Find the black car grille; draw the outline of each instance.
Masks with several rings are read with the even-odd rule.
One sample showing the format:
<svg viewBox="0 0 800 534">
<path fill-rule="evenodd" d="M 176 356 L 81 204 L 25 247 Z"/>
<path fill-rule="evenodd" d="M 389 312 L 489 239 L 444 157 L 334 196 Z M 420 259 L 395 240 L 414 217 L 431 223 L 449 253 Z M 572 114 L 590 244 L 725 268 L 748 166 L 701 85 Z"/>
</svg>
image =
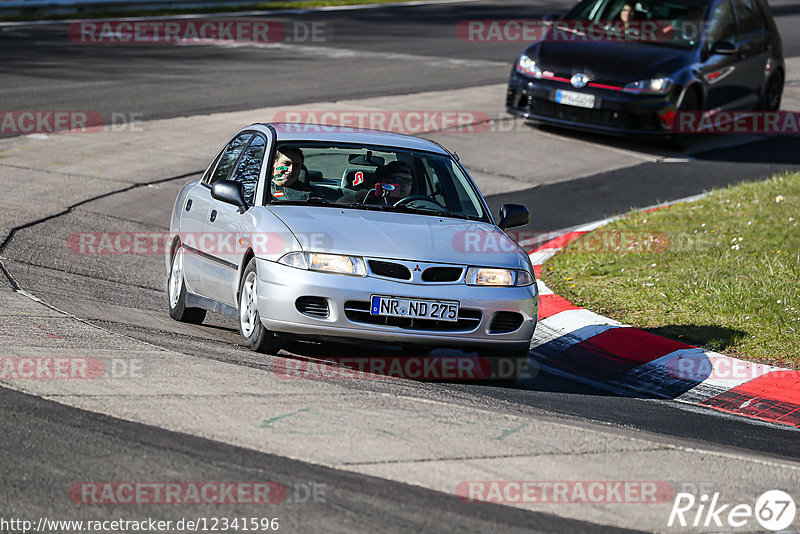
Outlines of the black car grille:
<svg viewBox="0 0 800 534">
<path fill-rule="evenodd" d="M 652 112 L 644 113 L 637 113 L 621 109 L 591 109 L 559 104 L 543 98 L 535 98 L 531 95 L 509 88 L 506 106 L 544 118 L 549 118 L 582 124 L 620 129 L 649 130 L 661 130 L 661 124 L 656 113 Z"/>
<path fill-rule="evenodd" d="M 473 331 L 480 323 L 482 315 L 481 310 L 467 309 L 459 309 L 459 320 L 454 322 L 426 319 L 370 315 L 370 304 L 366 301 L 346 301 L 345 306 L 345 314 L 348 319 L 353 322 L 396 327 L 400 329 L 430 331 Z"/>
<path fill-rule="evenodd" d="M 424 282 L 454 282 L 460 279 L 463 271 L 462 267 L 431 267 L 424 270 L 421 277 Z"/>
<path fill-rule="evenodd" d="M 631 117 L 629 112 L 621 110 L 620 111 L 601 109 L 590 109 L 560 104 L 543 99 L 533 98 L 530 105 L 531 112 L 540 115 L 566 121 L 611 127 L 620 128 L 630 127 Z"/>
<path fill-rule="evenodd" d="M 401 264 L 374 260 L 369 260 L 369 264 L 370 268 L 375 275 L 405 280 L 411 280 L 411 272 L 407 267 Z"/>
<path fill-rule="evenodd" d="M 501 311 L 496 313 L 491 322 L 489 329 L 489 334 L 496 334 L 507 333 L 515 331 L 523 324 L 523 316 L 516 312 Z"/>
<path fill-rule="evenodd" d="M 303 314 L 317 318 L 327 318 L 329 315 L 328 301 L 322 297 L 310 296 L 298 297 L 295 304 L 298 311 Z"/>
</svg>

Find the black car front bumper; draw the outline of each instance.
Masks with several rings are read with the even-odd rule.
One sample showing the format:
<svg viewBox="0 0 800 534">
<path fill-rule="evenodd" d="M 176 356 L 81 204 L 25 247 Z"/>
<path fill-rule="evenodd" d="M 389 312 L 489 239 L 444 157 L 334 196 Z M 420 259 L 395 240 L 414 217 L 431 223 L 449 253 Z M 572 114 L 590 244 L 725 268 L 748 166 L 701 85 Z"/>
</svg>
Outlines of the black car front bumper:
<svg viewBox="0 0 800 534">
<path fill-rule="evenodd" d="M 506 105 L 508 112 L 531 122 L 553 125 L 582 130 L 622 135 L 668 136 L 673 133 L 663 122 L 661 117 L 676 109 L 670 95 L 662 96 L 639 95 L 624 92 L 620 90 L 589 87 L 576 89 L 568 83 L 553 80 L 528 78 L 513 72 L 509 81 Z M 557 90 L 577 91 L 595 96 L 595 105 L 592 109 L 556 103 L 554 96 Z"/>
</svg>

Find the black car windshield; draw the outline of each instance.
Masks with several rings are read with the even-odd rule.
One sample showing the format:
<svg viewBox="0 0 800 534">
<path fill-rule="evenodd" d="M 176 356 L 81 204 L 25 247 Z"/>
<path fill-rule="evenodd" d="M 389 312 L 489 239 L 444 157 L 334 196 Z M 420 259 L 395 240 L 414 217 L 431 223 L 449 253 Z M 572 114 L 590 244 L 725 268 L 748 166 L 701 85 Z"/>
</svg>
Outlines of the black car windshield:
<svg viewBox="0 0 800 534">
<path fill-rule="evenodd" d="M 611 34 L 619 34 L 618 39 L 670 47 L 691 48 L 703 38 L 708 3 L 695 0 L 585 0 L 579 4 L 560 21 L 556 23 L 573 32 L 582 32 L 591 37 L 593 31 L 596 36 L 598 30 L 606 35 Z M 591 23 L 591 28 L 587 28 L 586 22 Z"/>
<path fill-rule="evenodd" d="M 488 220 L 478 193 L 458 164 L 448 155 L 379 146 L 364 147 L 344 144 L 332 146 L 328 143 L 296 142 L 278 144 L 274 160 L 268 170 L 267 203 L 296 203 L 348 207 L 356 209 L 398 211 L 479 220 Z"/>
</svg>

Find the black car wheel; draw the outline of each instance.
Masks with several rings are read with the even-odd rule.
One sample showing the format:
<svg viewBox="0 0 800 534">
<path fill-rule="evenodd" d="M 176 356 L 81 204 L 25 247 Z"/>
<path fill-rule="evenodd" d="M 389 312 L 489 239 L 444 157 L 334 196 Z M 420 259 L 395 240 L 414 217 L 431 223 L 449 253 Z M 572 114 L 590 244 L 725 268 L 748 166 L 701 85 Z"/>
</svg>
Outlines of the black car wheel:
<svg viewBox="0 0 800 534">
<path fill-rule="evenodd" d="M 685 94 L 683 99 L 677 110 L 674 120 L 679 122 L 681 113 L 700 111 L 699 100 L 695 89 L 688 89 Z M 673 149 L 682 152 L 688 149 L 695 137 L 695 133 L 674 133 L 671 138 L 671 144 Z"/>
<path fill-rule="evenodd" d="M 178 245 L 174 252 L 169 276 L 167 282 L 167 292 L 170 317 L 176 321 L 194 324 L 201 324 L 205 318 L 206 314 L 206 310 L 198 308 L 189 308 L 185 306 L 186 292 L 185 282 L 183 272 L 183 248 Z"/>
<path fill-rule="evenodd" d="M 760 109 L 764 111 L 775 111 L 779 110 L 782 96 L 783 86 L 783 77 L 780 71 L 779 71 L 769 78 L 764 91 L 761 103 Z"/>
<path fill-rule="evenodd" d="M 245 346 L 257 352 L 266 353 L 276 353 L 282 347 L 282 341 L 264 326 L 261 322 L 256 300 L 258 279 L 256 269 L 256 259 L 252 258 L 245 269 L 240 283 L 238 312 L 240 333 Z"/>
</svg>

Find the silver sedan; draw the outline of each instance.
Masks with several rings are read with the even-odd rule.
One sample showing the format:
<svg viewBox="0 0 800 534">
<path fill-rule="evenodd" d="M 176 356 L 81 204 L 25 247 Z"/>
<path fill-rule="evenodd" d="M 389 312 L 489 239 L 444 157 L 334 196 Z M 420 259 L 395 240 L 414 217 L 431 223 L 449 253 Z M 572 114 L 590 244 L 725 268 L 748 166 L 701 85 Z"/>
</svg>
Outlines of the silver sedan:
<svg viewBox="0 0 800 534">
<path fill-rule="evenodd" d="M 425 348 L 453 347 L 496 355 L 526 357 L 538 317 L 538 295 L 532 265 L 526 253 L 502 229 L 527 224 L 530 215 L 524 206 L 505 204 L 496 223 L 475 184 L 454 155 L 433 141 L 393 133 L 316 125 L 283 123 L 254 124 L 241 130 L 221 149 L 202 177 L 185 185 L 179 193 L 171 216 L 169 248 L 167 258 L 169 314 L 178 321 L 200 324 L 209 310 L 237 318 L 243 343 L 255 351 L 276 352 L 285 338 L 350 339 Z"/>
</svg>

